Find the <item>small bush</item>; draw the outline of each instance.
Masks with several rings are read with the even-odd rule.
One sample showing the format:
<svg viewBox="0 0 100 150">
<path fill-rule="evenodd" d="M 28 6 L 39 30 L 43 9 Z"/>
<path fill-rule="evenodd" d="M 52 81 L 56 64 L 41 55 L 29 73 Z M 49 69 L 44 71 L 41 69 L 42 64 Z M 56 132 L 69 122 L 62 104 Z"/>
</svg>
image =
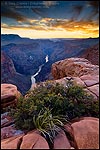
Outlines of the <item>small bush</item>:
<svg viewBox="0 0 100 150">
<path fill-rule="evenodd" d="M 94 101 L 93 97 L 89 95 L 80 87 L 76 85 L 70 84 L 67 85 L 69 86 L 64 87 L 61 85 L 57 83 L 58 84 L 53 84 L 49 82 L 44 83 L 46 84 L 41 84 L 36 88 L 32 91 L 30 91 L 27 93 L 27 97 L 23 97 L 19 99 L 16 109 L 12 109 L 11 113 L 15 120 L 15 124 L 17 128 L 19 128 L 23 130 L 31 130 L 36 128 L 42 131 L 42 130 L 48 132 L 48 133 L 55 127 L 50 125 L 52 121 L 57 128 L 58 128 L 59 124 L 57 127 L 56 123 L 60 122 L 64 123 L 64 120 L 62 116 L 60 115 L 65 116 L 66 120 L 70 121 L 72 119 L 76 117 L 87 116 L 99 117 L 99 110 L 98 101 Z M 57 116 L 59 121 L 55 120 L 58 121 L 54 123 L 54 116 Z M 44 126 L 43 122 L 47 123 Z M 42 114 L 40 113 L 41 111 L 42 109 Z M 53 128 L 51 129 L 50 127 L 52 127 Z M 44 117 L 47 116 L 46 118 Z"/>
</svg>

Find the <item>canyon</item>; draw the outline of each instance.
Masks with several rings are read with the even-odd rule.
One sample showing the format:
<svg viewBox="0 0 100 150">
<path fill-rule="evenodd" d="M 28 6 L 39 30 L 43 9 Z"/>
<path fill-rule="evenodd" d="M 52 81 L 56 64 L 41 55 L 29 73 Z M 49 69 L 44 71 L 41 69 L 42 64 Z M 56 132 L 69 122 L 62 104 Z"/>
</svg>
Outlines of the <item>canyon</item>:
<svg viewBox="0 0 100 150">
<path fill-rule="evenodd" d="M 15 43 L 9 43 L 12 40 L 8 38 L 8 42 L 5 43 L 9 45 L 2 45 L 1 58 L 1 82 L 2 80 L 1 89 L 1 108 L 2 112 L 1 117 L 1 149 L 38 149 L 42 148 L 46 149 L 50 149 L 50 146 L 48 142 L 40 133 L 37 129 L 31 131 L 26 133 L 20 129 L 16 128 L 14 120 L 12 118 L 9 114 L 9 108 L 12 107 L 16 108 L 16 106 L 20 97 L 24 96 L 24 98 L 27 98 L 27 91 L 30 92 L 35 88 L 38 87 L 41 82 L 45 84 L 45 80 L 49 80 L 49 83 L 54 85 L 54 84 L 58 83 L 66 87 L 67 87 L 69 80 L 76 84 L 82 87 L 84 91 L 86 91 L 89 95 L 94 96 L 90 99 L 94 103 L 98 102 L 99 98 L 99 50 L 98 39 L 78 39 L 68 41 L 64 39 L 62 40 L 31 40 L 30 44 L 19 43 L 22 39 L 19 37 L 17 37 L 17 40 L 14 39 Z M 89 117 L 88 115 L 85 117 L 75 118 L 71 120 L 70 124 L 64 124 L 64 132 L 62 129 L 57 135 L 54 140 L 53 149 L 61 148 L 70 149 L 99 149 L 99 118 L 95 117 Z M 8 108 L 8 111 L 4 111 L 5 108 Z M 16 40 L 18 42 L 16 45 Z M 26 41 L 29 42 L 29 39 Z M 27 39 L 22 40 L 25 41 Z"/>
<path fill-rule="evenodd" d="M 95 100 L 91 99 L 94 103 L 99 100 L 99 67 L 98 65 L 94 65 L 89 61 L 87 59 L 72 57 L 74 58 L 70 58 L 59 61 L 52 64 L 52 75 L 54 76 L 54 80 L 49 81 L 53 83 L 53 84 L 58 83 L 59 83 L 66 87 L 67 83 L 69 80 L 78 85 L 82 86 L 85 91 L 94 96 Z M 61 148 L 61 149 L 65 148 L 66 149 L 98 149 L 99 147 L 99 118 L 93 117 L 83 117 L 79 118 L 74 118 L 69 125 L 68 123 L 64 125 L 65 130 L 63 131 L 61 130 L 57 135 L 54 140 L 53 147 L 53 149 Z M 10 117 L 8 112 L 6 112 L 1 115 L 1 137 L 2 135 L 1 145 L 2 149 L 7 149 L 11 148 L 18 149 L 35 149 L 39 148 L 50 149 L 49 145 L 46 139 L 42 136 L 41 135 L 38 130 L 33 130 L 29 132 L 25 133 L 21 130 L 16 129 L 13 119 Z M 18 90 L 17 87 L 11 84 L 1 84 L 1 103 L 2 108 L 5 108 L 5 106 L 11 106 L 16 107 L 16 105 L 21 94 Z M 36 85 L 32 87 L 30 91 L 35 89 L 33 88 L 35 87 L 39 87 L 37 83 L 34 84 Z M 27 97 L 27 95 L 24 96 Z"/>
<path fill-rule="evenodd" d="M 1 40 L 2 46 L 1 48 L 3 53 L 7 56 L 6 59 L 11 60 L 13 65 L 13 70 L 12 67 L 8 62 L 8 65 L 5 65 L 5 63 L 2 59 L 2 64 L 1 68 L 2 72 L 1 81 L 3 83 L 11 83 L 16 85 L 21 93 L 24 95 L 30 88 L 32 83 L 37 82 L 45 81 L 46 80 L 51 80 L 55 78 L 51 75 L 51 70 L 52 64 L 56 62 L 67 58 L 76 57 L 83 57 L 88 59 L 94 63 L 96 63 L 93 61 L 98 61 L 99 53 L 99 38 L 78 39 L 37 39 L 21 38 L 20 36 L 10 34 L 12 35 L 1 35 Z M 13 75 L 15 71 L 17 75 L 17 77 Z M 95 58 L 97 59 L 93 60 L 95 54 Z M 88 56 L 88 52 L 89 54 L 91 56 Z M 9 67 L 10 71 L 7 69 Z M 48 60 L 49 57 L 49 62 Z M 34 78 L 35 75 L 35 80 Z M 20 81 L 19 79 L 20 76 Z"/>
</svg>

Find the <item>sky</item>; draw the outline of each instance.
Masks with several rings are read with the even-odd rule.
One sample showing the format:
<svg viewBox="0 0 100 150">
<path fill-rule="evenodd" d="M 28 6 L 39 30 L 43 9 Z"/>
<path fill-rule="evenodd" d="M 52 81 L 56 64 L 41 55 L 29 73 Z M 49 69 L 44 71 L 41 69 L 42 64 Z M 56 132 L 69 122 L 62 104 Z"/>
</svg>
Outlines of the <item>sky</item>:
<svg viewBox="0 0 100 150">
<path fill-rule="evenodd" d="M 97 1 L 1 1 L 1 34 L 17 34 L 22 37 L 35 38 L 80 38 L 99 37 L 99 2 Z"/>
</svg>

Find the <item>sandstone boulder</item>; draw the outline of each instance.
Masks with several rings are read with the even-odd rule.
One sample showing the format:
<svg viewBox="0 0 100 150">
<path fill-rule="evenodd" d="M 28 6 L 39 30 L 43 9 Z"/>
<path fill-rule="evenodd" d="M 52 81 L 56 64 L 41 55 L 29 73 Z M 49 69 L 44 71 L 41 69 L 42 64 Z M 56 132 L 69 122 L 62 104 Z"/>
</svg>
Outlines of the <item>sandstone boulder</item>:
<svg viewBox="0 0 100 150">
<path fill-rule="evenodd" d="M 4 112 L 6 113 L 1 114 L 1 128 L 4 127 L 8 126 L 14 122 L 11 116 L 10 117 L 8 112 Z"/>
<path fill-rule="evenodd" d="M 89 74 L 94 75 L 99 75 L 99 66 L 97 65 L 92 65 L 91 62 L 86 59 L 82 58 L 70 58 L 56 62 L 52 65 L 52 74 L 54 78 L 54 79 L 58 79 L 69 76 L 70 77 L 78 77 Z"/>
<path fill-rule="evenodd" d="M 55 138 L 54 141 L 54 148 L 52 149 L 70 149 L 71 147 L 71 146 L 68 139 L 67 138 L 65 133 L 62 129 Z"/>
<path fill-rule="evenodd" d="M 83 87 L 84 91 L 86 91 L 88 94 L 93 96 L 95 100 L 96 98 L 96 101 L 99 97 L 99 83 L 97 78 L 98 76 L 95 77 L 90 75 L 83 75 L 85 76 L 77 77 L 65 77 L 57 80 L 51 81 L 53 84 L 57 83 L 62 84 L 65 88 L 67 85 L 68 79 L 72 79 L 69 81 L 72 81 L 75 85 L 79 85 L 79 86 Z"/>
<path fill-rule="evenodd" d="M 73 119 L 72 123 L 70 124 L 66 124 L 64 127 L 66 132 L 65 133 L 62 129 L 55 138 L 54 140 L 54 144 L 53 149 L 99 149 L 99 120 L 98 118 L 90 117 L 82 117 L 84 118 Z M 16 135 L 12 137 L 5 139 L 1 140 L 1 149 L 49 149 L 49 146 L 47 142 L 40 134 L 37 130 L 35 130 L 28 132 L 25 136 L 25 134 Z"/>
<path fill-rule="evenodd" d="M 25 136 L 25 134 L 15 135 L 15 136 L 10 138 L 4 139 L 1 141 L 1 148 L 4 149 L 49 149 L 49 147 L 47 141 L 40 135 L 38 131 L 35 130 L 35 131 L 28 132 Z"/>
<path fill-rule="evenodd" d="M 88 94 L 90 94 L 96 99 L 100 98 L 99 97 L 99 66 L 97 65 L 92 65 L 91 62 L 86 59 L 82 58 L 70 58 L 56 62 L 52 65 L 52 72 L 54 79 L 56 79 L 55 81 L 66 86 L 67 81 L 70 77 L 72 82 L 73 80 L 73 83 L 78 84 L 78 85 L 83 87 L 86 92 L 87 90 Z"/>
<path fill-rule="evenodd" d="M 57 80 L 55 80 L 52 82 L 56 81 L 54 82 L 64 85 L 62 86 L 66 86 L 70 78 L 70 81 L 74 82 L 73 83 L 85 88 L 86 86 L 84 82 L 78 77 L 71 77 L 73 78 L 69 77 L 65 77 Z"/>
<path fill-rule="evenodd" d="M 78 149 L 99 149 L 99 119 L 97 118 L 89 117 L 85 117 L 81 119 L 76 122 L 72 123 L 72 127 L 74 132 L 74 136 L 78 147 Z"/>
<path fill-rule="evenodd" d="M 91 64 L 99 65 L 99 43 L 97 44 L 92 46 L 85 50 L 81 56 L 82 57 L 87 59 L 93 63 Z"/>
<path fill-rule="evenodd" d="M 18 135 L 10 138 L 5 139 L 1 141 L 1 149 L 19 149 L 20 145 L 22 141 L 23 133 L 22 135 Z"/>
<path fill-rule="evenodd" d="M 11 105 L 15 105 L 17 103 L 17 99 L 21 96 L 20 92 L 18 91 L 16 86 L 11 84 L 1 84 L 1 107 L 3 108 Z"/>
<path fill-rule="evenodd" d="M 97 84 L 99 84 L 99 75 L 93 75 L 87 74 L 89 75 L 84 75 L 79 78 L 84 82 L 85 82 L 86 86 L 91 86 Z"/>
<path fill-rule="evenodd" d="M 28 133 L 27 133 L 23 138 L 22 142 L 20 146 L 20 149 L 49 149 L 49 147 L 47 141 L 36 131 L 32 131 Z"/>
<path fill-rule="evenodd" d="M 99 84 L 95 85 L 94 85 L 90 87 L 87 88 L 98 97 L 99 97 Z"/>
<path fill-rule="evenodd" d="M 21 130 L 17 130 L 14 126 L 15 125 L 11 125 L 6 127 L 1 128 L 1 139 L 4 139 L 15 136 L 15 135 L 19 135 L 23 133 Z"/>
</svg>

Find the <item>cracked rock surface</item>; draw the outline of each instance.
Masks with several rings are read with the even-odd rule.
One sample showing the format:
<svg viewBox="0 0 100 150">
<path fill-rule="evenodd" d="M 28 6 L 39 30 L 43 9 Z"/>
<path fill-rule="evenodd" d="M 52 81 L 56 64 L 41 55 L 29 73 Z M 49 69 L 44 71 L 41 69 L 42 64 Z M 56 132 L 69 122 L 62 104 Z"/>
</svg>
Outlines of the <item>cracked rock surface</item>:
<svg viewBox="0 0 100 150">
<path fill-rule="evenodd" d="M 84 86 L 84 90 L 88 92 L 88 93 L 93 95 L 95 99 L 99 99 L 99 66 L 97 65 L 90 64 L 92 63 L 86 59 L 82 58 L 70 58 L 56 62 L 52 65 L 52 72 L 53 76 L 56 81 L 57 82 L 62 83 L 64 85 L 66 84 L 66 80 L 69 78 L 73 78 L 71 79 L 77 84 L 82 86 L 83 88 Z"/>
</svg>

